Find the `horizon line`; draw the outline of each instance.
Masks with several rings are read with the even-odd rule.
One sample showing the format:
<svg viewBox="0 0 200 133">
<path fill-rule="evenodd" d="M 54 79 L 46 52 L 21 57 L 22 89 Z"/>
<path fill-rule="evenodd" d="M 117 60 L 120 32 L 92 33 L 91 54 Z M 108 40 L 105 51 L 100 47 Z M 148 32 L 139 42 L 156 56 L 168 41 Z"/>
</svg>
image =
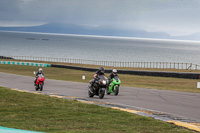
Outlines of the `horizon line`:
<svg viewBox="0 0 200 133">
<path fill-rule="evenodd" d="M 115 36 L 111 36 L 95 35 L 91 35 L 75 34 L 70 34 L 58 33 L 54 33 L 38 32 L 34 32 L 18 31 L 10 31 L 0 30 L 0 32 L 8 32 L 19 33 L 23 33 L 32 34 L 30 33 L 39 34 L 54 35 L 70 36 L 74 36 L 85 37 L 89 37 L 104 38 L 119 39 L 125 39 L 138 40 L 142 40 L 157 41 L 170 41 L 183 42 L 187 42 L 200 43 L 200 41 L 194 40 L 184 40 L 172 39 L 168 39 L 154 38 L 150 38 L 130 37 Z"/>
</svg>

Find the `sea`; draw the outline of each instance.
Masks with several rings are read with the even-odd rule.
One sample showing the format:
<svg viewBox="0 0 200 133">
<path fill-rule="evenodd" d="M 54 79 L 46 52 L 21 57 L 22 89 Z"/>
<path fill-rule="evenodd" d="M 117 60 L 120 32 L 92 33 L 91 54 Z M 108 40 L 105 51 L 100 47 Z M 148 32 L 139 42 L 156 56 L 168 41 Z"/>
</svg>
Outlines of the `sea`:
<svg viewBox="0 0 200 133">
<path fill-rule="evenodd" d="M 200 65 L 200 42 L 196 41 L 189 41 L 171 40 L 142 38 L 120 37 L 110 37 L 100 36 L 80 35 L 59 34 L 45 33 L 36 33 L 20 32 L 16 32 L 0 31 L 0 56 L 27 56 L 46 57 L 80 59 L 92 60 L 99 61 L 116 61 L 139 62 L 167 62 L 188 63 L 192 63 Z"/>
</svg>

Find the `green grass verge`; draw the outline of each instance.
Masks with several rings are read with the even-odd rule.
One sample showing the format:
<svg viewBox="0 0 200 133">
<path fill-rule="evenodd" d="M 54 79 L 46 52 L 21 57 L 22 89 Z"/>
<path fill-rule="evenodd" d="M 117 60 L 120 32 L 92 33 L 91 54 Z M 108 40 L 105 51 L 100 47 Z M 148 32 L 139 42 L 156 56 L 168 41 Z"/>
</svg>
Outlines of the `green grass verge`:
<svg viewBox="0 0 200 133">
<path fill-rule="evenodd" d="M 122 82 L 122 86 L 138 87 L 143 88 L 148 88 L 164 90 L 180 91 L 189 92 L 200 93 L 200 89 L 197 88 L 197 82 L 200 80 L 193 79 L 189 79 L 169 78 L 161 77 L 141 76 L 131 75 L 119 74 L 119 76 Z M 43 67 L 46 78 L 53 79 L 80 82 L 89 83 L 89 80 L 92 79 L 94 72 L 90 72 L 77 70 L 68 69 L 60 68 L 54 68 L 50 67 L 48 68 L 44 68 Z M 27 66 L 11 65 L 0 65 L 0 72 L 11 73 L 22 75 L 30 76 L 34 76 L 32 71 L 37 71 L 38 67 Z M 82 75 L 86 75 L 86 80 L 82 80 Z M 110 74 L 106 74 L 107 78 Z"/>
<path fill-rule="evenodd" d="M 20 92 L 12 90 L 2 87 L 0 87 L 0 126 L 28 130 L 46 132 L 56 133 L 73 132 L 92 132 L 90 133 L 99 132 L 113 132 L 150 133 L 158 133 L 156 132 L 165 133 L 179 133 L 177 132 L 186 133 L 192 132 L 192 131 L 175 125 L 167 123 L 151 118 L 141 116 L 122 111 L 116 110 L 106 107 L 101 107 L 96 105 L 84 104 L 74 100 L 70 100 L 64 99 L 54 98 L 44 95 L 40 95 L 24 92 Z"/>
</svg>

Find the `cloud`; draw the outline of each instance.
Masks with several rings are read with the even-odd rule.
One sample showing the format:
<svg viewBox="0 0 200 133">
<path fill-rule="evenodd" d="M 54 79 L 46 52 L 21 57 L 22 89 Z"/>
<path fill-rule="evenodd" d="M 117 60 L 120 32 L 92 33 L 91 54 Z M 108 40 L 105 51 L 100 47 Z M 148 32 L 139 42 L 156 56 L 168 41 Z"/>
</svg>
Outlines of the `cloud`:
<svg viewBox="0 0 200 133">
<path fill-rule="evenodd" d="M 176 36 L 177 35 L 186 35 L 191 34 L 196 32 L 200 32 L 200 24 L 199 26 L 200 20 L 200 14 L 197 12 L 200 12 L 200 5 L 199 3 L 193 4 L 185 2 L 183 3 L 177 3 L 177 7 L 171 6 L 171 8 L 167 8 L 156 10 L 148 11 L 150 12 L 141 15 L 140 18 L 140 25 L 144 26 L 145 29 L 149 31 L 164 31 Z"/>
<path fill-rule="evenodd" d="M 0 15 L 2 16 L 0 17 L 12 19 L 29 20 L 52 21 L 71 21 L 76 22 L 81 20 L 82 21 L 87 21 L 85 22 L 91 21 L 94 23 L 98 22 L 113 21 L 131 21 L 135 20 L 138 16 L 138 13 L 143 10 L 147 9 L 149 4 L 153 2 L 134 0 L 136 1 L 129 0 L 123 1 L 125 0 L 14 0 L 16 1 L 10 0 L 6 0 L 6 2 L 2 0 L 1 1 L 1 7 L 5 7 L 6 8 L 1 8 L 1 12 L 5 13 Z M 7 17 L 6 15 L 13 16 L 11 17 Z M 156 1 L 161 1 L 159 0 L 153 0 Z"/>
<path fill-rule="evenodd" d="M 200 15 L 199 17 L 200 8 L 200 4 L 198 0 L 166 0 L 168 1 L 160 0 L 98 0 L 0 0 L 0 13 L 1 23 L 10 21 L 10 25 L 15 24 L 27 25 L 27 23 L 35 24 L 39 24 L 51 22 L 68 23 L 87 25 L 108 25 L 130 30 L 137 27 L 142 28 L 149 31 L 162 31 L 170 33 L 171 35 L 184 34 L 198 32 L 197 29 L 200 29 L 199 25 Z"/>
</svg>

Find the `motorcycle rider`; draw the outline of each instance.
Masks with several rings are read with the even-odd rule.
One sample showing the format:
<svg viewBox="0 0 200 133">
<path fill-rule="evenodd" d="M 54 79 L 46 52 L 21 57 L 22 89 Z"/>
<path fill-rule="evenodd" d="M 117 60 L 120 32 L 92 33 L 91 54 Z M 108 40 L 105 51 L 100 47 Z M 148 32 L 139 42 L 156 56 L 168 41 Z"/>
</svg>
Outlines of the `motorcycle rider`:
<svg viewBox="0 0 200 133">
<path fill-rule="evenodd" d="M 41 68 L 40 67 L 37 73 L 36 72 L 34 84 L 36 87 L 36 82 L 38 78 L 38 75 L 41 74 L 44 76 L 43 69 Z"/>
<path fill-rule="evenodd" d="M 108 81 L 109 79 L 109 84 L 113 81 L 111 79 L 115 77 L 113 76 L 119 76 L 117 74 L 117 70 L 115 69 L 113 69 L 109 76 Z"/>
<path fill-rule="evenodd" d="M 92 89 L 93 87 L 93 86 L 98 77 L 98 76 L 102 75 L 106 75 L 104 73 L 105 69 L 102 67 L 101 66 L 97 72 L 96 70 L 96 72 L 93 77 L 94 78 L 90 81 L 91 87 Z"/>
</svg>

